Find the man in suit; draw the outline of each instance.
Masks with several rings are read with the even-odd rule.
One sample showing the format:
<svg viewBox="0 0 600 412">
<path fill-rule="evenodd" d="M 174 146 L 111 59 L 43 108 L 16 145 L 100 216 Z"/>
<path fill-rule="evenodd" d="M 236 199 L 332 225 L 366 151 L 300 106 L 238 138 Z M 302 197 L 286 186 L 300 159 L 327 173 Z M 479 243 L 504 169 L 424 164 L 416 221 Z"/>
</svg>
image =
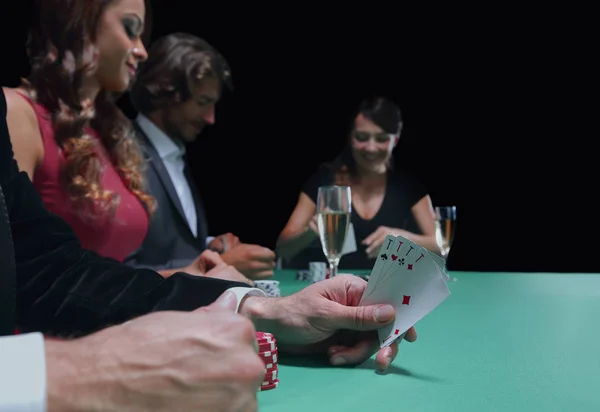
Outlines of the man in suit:
<svg viewBox="0 0 600 412">
<path fill-rule="evenodd" d="M 185 144 L 195 140 L 205 127 L 215 122 L 215 105 L 220 98 L 223 87 L 232 88 L 230 69 L 225 59 L 207 42 L 190 34 L 174 33 L 158 39 L 148 51 L 148 59 L 138 72 L 131 90 L 132 101 L 139 113 L 133 124 L 149 162 L 147 173 L 148 191 L 156 198 L 158 207 L 151 220 L 148 233 L 142 246 L 125 260 L 127 264 L 137 267 L 147 267 L 160 270 L 185 267 L 207 248 L 220 252 L 223 260 L 236 268 L 250 279 L 264 279 L 272 276 L 275 263 L 275 253 L 267 248 L 257 245 L 241 243 L 237 237 L 230 233 L 211 238 L 208 232 L 204 208 L 198 190 L 190 173 L 186 158 Z"/>
<path fill-rule="evenodd" d="M 0 411 L 46 412 L 95 409 L 116 411 L 215 410 L 235 408 L 256 411 L 256 391 L 264 376 L 264 365 L 254 349 L 254 328 L 275 333 L 279 352 L 328 353 L 333 365 L 360 364 L 377 351 L 378 368 L 387 369 L 397 354 L 397 343 L 379 350 L 376 330 L 395 321 L 394 307 L 387 305 L 355 306 L 348 302 L 359 302 L 367 283 L 353 275 L 341 276 L 310 286 L 293 295 L 279 299 L 265 297 L 263 292 L 243 284 L 212 277 L 175 273 L 166 279 L 152 270 L 132 268 L 84 249 L 67 223 L 46 210 L 40 196 L 24 171 L 20 172 L 14 159 L 6 121 L 6 100 L 0 91 L 0 245 L 3 258 L 0 274 L 0 335 L 11 335 L 17 325 L 25 334 L 0 337 Z M 53 331 L 89 335 L 68 341 L 47 339 L 39 332 Z M 213 253 L 215 270 L 234 270 Z M 416 332 L 411 328 L 404 339 L 416 340 Z M 232 384 L 238 389 L 233 394 L 228 389 Z M 350 335 L 347 330 L 364 332 Z"/>
</svg>

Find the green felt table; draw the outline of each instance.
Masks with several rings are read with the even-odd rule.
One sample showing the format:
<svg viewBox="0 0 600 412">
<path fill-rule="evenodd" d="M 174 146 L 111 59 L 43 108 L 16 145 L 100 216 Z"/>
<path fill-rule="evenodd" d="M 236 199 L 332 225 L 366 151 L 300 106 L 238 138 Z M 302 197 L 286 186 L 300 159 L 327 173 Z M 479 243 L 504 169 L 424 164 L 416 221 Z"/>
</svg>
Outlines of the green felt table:
<svg viewBox="0 0 600 412">
<path fill-rule="evenodd" d="M 451 296 L 415 326 L 419 336 L 416 343 L 401 342 L 398 355 L 387 374 L 376 374 L 373 358 L 354 368 L 342 368 L 316 363 L 309 359 L 280 357 L 278 389 L 258 393 L 259 411 L 329 411 L 464 411 L 468 412 L 571 411 L 600 411 L 600 274 L 503 273 L 450 272 L 458 280 L 449 283 Z M 288 295 L 306 287 L 309 283 L 295 280 L 295 271 L 281 270 L 273 278 L 280 281 L 282 295 Z"/>
</svg>

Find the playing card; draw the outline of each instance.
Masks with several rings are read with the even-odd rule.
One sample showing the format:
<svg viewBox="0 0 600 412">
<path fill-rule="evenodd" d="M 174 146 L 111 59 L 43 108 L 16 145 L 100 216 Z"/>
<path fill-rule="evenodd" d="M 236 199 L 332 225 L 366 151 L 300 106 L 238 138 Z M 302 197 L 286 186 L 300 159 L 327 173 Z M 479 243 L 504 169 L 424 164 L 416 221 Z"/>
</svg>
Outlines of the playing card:
<svg viewBox="0 0 600 412">
<path fill-rule="evenodd" d="M 387 235 L 378 254 L 376 261 L 370 274 L 370 277 L 366 288 L 361 299 L 365 299 L 366 296 L 370 295 L 375 288 L 377 284 L 380 280 L 379 277 L 381 273 L 383 268 L 389 260 L 390 250 L 396 239 L 393 235 Z"/>
<path fill-rule="evenodd" d="M 421 255 L 430 256 L 430 251 L 403 237 L 398 236 L 391 249 L 396 253 L 391 253 L 389 262 L 386 263 L 379 277 L 379 280 L 375 286 L 373 293 L 377 293 L 381 289 L 388 287 L 390 282 L 397 276 L 401 276 L 404 274 L 403 267 L 408 268 L 407 263 L 411 260 L 417 260 Z M 433 263 L 437 266 L 436 262 Z"/>
<path fill-rule="evenodd" d="M 395 237 L 388 235 L 391 239 L 386 238 L 379 254 L 382 261 L 379 266 L 379 270 L 372 275 L 369 284 L 373 283 L 372 285 L 368 285 L 367 288 L 363 294 L 363 300 L 371 295 L 375 290 L 380 288 L 388 280 L 390 275 L 394 272 L 395 266 L 400 262 L 404 262 L 412 252 L 413 255 L 422 249 L 422 248 L 411 241 L 401 236 Z"/>
<path fill-rule="evenodd" d="M 356 238 L 353 225 L 352 223 L 349 223 L 348 231 L 347 234 L 343 248 L 341 254 L 343 255 L 355 252 L 357 249 Z"/>
<path fill-rule="evenodd" d="M 401 236 L 397 236 L 391 248 L 392 252 L 390 256 L 390 259 L 383 269 L 383 273 L 381 277 L 381 284 L 389 279 L 391 275 L 395 272 L 398 265 L 402 266 L 407 261 L 420 253 L 423 253 L 423 248 L 411 241 Z"/>
<path fill-rule="evenodd" d="M 394 263 L 388 267 L 388 272 L 379 275 L 380 280 L 375 284 L 369 295 L 364 294 L 360 304 L 367 305 L 382 303 L 392 304 L 396 310 L 396 320 L 394 324 L 378 330 L 381 347 L 387 346 L 397 339 L 402 337 L 407 330 L 435 308 L 448 297 L 450 293 L 441 270 L 428 251 L 405 238 L 398 237 L 402 243 L 396 252 L 396 259 L 391 259 Z"/>
<path fill-rule="evenodd" d="M 446 282 L 449 280 L 449 276 L 446 270 L 446 263 L 444 259 L 438 255 L 426 249 L 423 250 L 427 250 L 428 253 L 434 262 L 439 267 L 440 271 L 440 273 Z"/>
<path fill-rule="evenodd" d="M 404 276 L 392 276 L 392 281 L 383 289 L 397 292 L 388 296 L 392 299 L 392 304 L 396 309 L 396 319 L 394 325 L 381 328 L 378 332 L 381 347 L 389 345 L 445 300 L 450 294 L 448 287 L 437 266 L 432 260 L 426 257 L 428 264 L 422 264 L 420 268 L 411 273 L 407 269 Z"/>
</svg>

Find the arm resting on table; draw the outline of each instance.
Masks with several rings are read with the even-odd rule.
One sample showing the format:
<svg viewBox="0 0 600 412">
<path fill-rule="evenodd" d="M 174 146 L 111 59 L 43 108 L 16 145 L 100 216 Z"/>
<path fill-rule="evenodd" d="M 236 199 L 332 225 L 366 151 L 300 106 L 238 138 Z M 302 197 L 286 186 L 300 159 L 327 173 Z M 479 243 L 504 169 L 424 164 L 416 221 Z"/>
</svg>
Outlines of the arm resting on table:
<svg viewBox="0 0 600 412">
<path fill-rule="evenodd" d="M 17 267 L 18 311 L 19 329 L 24 330 L 38 330 L 48 334 L 71 335 L 84 334 L 150 312 L 160 310 L 191 310 L 211 303 L 226 290 L 232 287 L 248 287 L 248 285 L 214 278 L 200 277 L 177 273 L 165 279 L 153 270 L 131 268 L 112 259 L 103 258 L 92 252 L 83 249 L 68 224 L 45 209 L 38 193 L 25 173 L 15 173 L 9 181 L 3 185 L 11 223 Z"/>
<path fill-rule="evenodd" d="M 280 237 L 277 243 L 276 248 L 277 254 L 286 260 L 292 259 L 299 253 L 306 249 L 314 240 L 318 238 L 318 235 L 308 227 L 306 227 L 298 233 Z"/>
</svg>

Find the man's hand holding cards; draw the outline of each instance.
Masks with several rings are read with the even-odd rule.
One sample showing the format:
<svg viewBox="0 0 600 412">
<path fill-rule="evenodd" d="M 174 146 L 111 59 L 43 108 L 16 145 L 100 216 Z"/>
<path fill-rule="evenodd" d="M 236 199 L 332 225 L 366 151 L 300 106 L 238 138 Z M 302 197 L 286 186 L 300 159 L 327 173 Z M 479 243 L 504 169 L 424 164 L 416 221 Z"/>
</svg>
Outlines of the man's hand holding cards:
<svg viewBox="0 0 600 412">
<path fill-rule="evenodd" d="M 435 308 L 449 296 L 450 292 L 447 286 L 448 276 L 443 269 L 443 260 L 429 251 L 402 236 L 395 237 L 388 234 L 379 252 L 364 293 L 361 299 L 360 305 L 369 305 L 385 303 L 393 305 L 396 310 L 396 316 L 395 323 L 378 330 L 380 347 L 388 346 L 397 339 L 403 337 L 407 330 Z"/>
</svg>

